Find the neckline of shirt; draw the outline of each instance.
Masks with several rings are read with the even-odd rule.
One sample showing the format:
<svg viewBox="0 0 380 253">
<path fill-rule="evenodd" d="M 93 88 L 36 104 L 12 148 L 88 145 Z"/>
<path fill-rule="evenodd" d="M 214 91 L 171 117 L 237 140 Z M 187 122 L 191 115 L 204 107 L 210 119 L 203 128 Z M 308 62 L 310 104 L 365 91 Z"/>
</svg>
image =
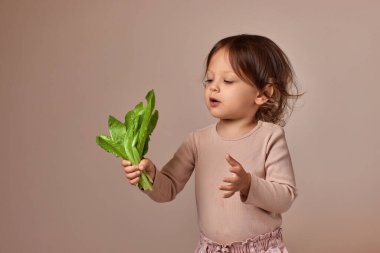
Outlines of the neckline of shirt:
<svg viewBox="0 0 380 253">
<path fill-rule="evenodd" d="M 212 131 L 215 136 L 219 139 L 225 141 L 234 141 L 243 139 L 249 137 L 251 135 L 258 129 L 262 126 L 263 121 L 259 120 L 258 121 L 255 127 L 250 130 L 250 131 L 243 135 L 239 137 L 233 138 L 229 138 L 221 136 L 217 131 L 217 122 L 213 124 Z"/>
</svg>

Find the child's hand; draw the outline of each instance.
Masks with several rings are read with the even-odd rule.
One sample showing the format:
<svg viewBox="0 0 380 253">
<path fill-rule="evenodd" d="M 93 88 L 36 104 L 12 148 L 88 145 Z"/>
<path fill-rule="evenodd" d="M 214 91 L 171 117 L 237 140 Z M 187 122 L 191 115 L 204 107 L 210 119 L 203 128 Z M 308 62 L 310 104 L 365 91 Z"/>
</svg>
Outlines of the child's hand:
<svg viewBox="0 0 380 253">
<path fill-rule="evenodd" d="M 124 168 L 125 174 L 131 185 L 137 185 L 138 182 L 140 178 L 141 171 L 144 170 L 148 173 L 150 177 L 154 180 L 156 171 L 156 169 L 152 161 L 146 158 L 145 158 L 140 161 L 139 165 L 132 165 L 131 161 L 126 160 L 122 160 L 122 163 L 121 163 Z"/>
<path fill-rule="evenodd" d="M 228 154 L 227 156 L 226 154 L 226 159 L 227 161 L 231 166 L 230 170 L 232 173 L 231 177 L 224 178 L 222 181 L 230 184 L 220 186 L 219 189 L 228 192 L 223 195 L 224 198 L 228 198 L 232 196 L 233 196 L 236 191 L 240 191 L 241 192 L 243 196 L 247 196 L 250 186 L 251 181 L 251 177 L 250 173 L 247 173 L 244 169 L 239 162 L 238 162 Z"/>
</svg>

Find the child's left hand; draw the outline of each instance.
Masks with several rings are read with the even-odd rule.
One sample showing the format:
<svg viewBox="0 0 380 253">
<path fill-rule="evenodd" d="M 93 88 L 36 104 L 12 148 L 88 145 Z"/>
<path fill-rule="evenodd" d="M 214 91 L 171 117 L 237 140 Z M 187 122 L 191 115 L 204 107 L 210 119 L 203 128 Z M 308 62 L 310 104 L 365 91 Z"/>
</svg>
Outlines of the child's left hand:
<svg viewBox="0 0 380 253">
<path fill-rule="evenodd" d="M 251 180 L 251 176 L 250 173 L 247 173 L 238 161 L 237 161 L 228 154 L 227 153 L 226 158 L 227 162 L 231 165 L 230 172 L 232 172 L 232 176 L 223 179 L 223 182 L 229 183 L 230 184 L 220 186 L 219 189 L 228 192 L 223 195 L 224 198 L 228 198 L 234 195 L 235 192 L 240 191 L 242 195 L 246 197 L 248 194 L 250 187 Z"/>
</svg>

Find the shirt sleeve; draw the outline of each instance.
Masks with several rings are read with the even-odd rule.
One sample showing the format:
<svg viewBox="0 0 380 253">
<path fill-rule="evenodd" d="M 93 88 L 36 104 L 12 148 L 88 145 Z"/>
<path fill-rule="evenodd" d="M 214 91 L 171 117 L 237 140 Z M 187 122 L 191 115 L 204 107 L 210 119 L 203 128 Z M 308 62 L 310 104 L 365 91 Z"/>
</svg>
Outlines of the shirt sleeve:
<svg viewBox="0 0 380 253">
<path fill-rule="evenodd" d="M 151 199 L 157 202 L 167 202 L 173 200 L 180 191 L 182 190 L 194 171 L 195 161 L 195 157 L 196 153 L 195 148 L 194 133 L 190 133 L 187 137 L 182 143 L 173 156 L 163 167 L 161 171 L 157 170 L 153 184 L 153 191 L 144 191 Z"/>
<path fill-rule="evenodd" d="M 251 182 L 250 189 L 245 200 L 241 194 L 242 203 L 251 204 L 270 212 L 275 213 L 282 213 L 287 211 L 290 207 L 297 195 L 295 180 L 291 159 L 285 137 L 284 131 L 282 127 L 275 127 L 273 132 L 268 142 L 266 151 L 265 170 L 266 174 L 265 178 L 261 178 L 255 175 L 251 174 Z"/>
</svg>

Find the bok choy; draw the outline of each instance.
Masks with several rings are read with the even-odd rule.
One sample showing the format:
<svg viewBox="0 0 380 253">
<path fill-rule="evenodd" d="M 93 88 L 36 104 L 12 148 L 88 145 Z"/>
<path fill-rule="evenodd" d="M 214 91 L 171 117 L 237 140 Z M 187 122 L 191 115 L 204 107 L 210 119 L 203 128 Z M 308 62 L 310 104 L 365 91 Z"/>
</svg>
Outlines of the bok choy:
<svg viewBox="0 0 380 253">
<path fill-rule="evenodd" d="M 96 136 L 96 143 L 106 151 L 118 157 L 131 161 L 132 165 L 138 165 L 148 150 L 148 144 L 152 133 L 158 121 L 158 112 L 155 108 L 155 95 L 154 90 L 150 90 L 146 96 L 147 104 L 146 106 L 141 102 L 137 104 L 134 108 L 125 115 L 125 122 L 123 123 L 118 120 L 114 117 L 110 115 L 108 121 L 110 136 L 102 135 Z M 153 181 L 147 172 L 142 171 L 138 184 L 138 187 L 144 190 L 152 190 L 152 185 Z"/>
</svg>

